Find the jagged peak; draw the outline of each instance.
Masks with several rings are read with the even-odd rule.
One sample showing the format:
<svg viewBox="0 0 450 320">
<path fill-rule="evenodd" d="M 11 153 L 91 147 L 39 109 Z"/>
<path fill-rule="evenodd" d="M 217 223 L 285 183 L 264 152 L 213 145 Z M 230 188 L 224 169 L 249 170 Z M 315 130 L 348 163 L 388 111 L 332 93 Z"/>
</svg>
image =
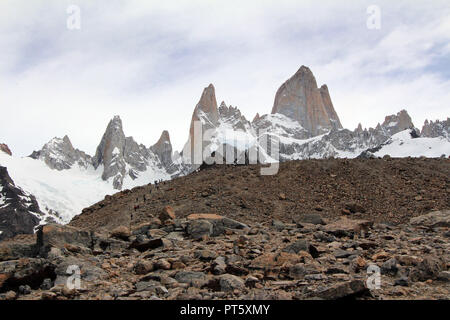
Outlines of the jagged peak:
<svg viewBox="0 0 450 320">
<path fill-rule="evenodd" d="M 253 118 L 252 122 L 254 122 L 258 121 L 261 117 L 259 113 L 256 113 L 255 117 Z"/>
<path fill-rule="evenodd" d="M 215 89 L 214 87 L 211 83 L 208 87 L 204 88 L 200 99 L 196 107 L 206 113 L 217 113 L 217 102 L 215 94 Z"/>
<path fill-rule="evenodd" d="M 123 131 L 123 126 L 122 121 L 119 115 L 115 115 L 110 121 L 108 124 L 107 129 L 107 130 L 110 129 Z"/>
<path fill-rule="evenodd" d="M 384 121 L 381 126 L 386 129 L 387 127 L 387 129 L 395 127 L 395 131 L 399 132 L 400 131 L 410 128 L 414 128 L 414 125 L 411 118 L 408 113 L 405 109 L 401 109 L 397 114 L 394 114 L 386 116 Z"/>
<path fill-rule="evenodd" d="M 163 143 L 168 142 L 169 144 L 171 143 L 170 138 L 169 132 L 167 130 L 163 130 L 159 139 L 154 146 L 159 145 Z"/>
</svg>

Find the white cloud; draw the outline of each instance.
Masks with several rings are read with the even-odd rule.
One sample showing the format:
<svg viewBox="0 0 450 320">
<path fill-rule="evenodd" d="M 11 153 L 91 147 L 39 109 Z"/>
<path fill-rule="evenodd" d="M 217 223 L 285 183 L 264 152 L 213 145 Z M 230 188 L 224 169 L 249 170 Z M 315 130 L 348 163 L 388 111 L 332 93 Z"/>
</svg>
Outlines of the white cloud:
<svg viewBox="0 0 450 320">
<path fill-rule="evenodd" d="M 4 0 L 0 4 L 0 106 L 11 120 L 1 123 L 0 136 L 18 154 L 27 155 L 53 137 L 68 134 L 76 147 L 93 154 L 110 117 L 119 113 L 123 120 L 126 133 L 147 146 L 157 141 L 162 130 L 169 129 L 175 148 L 180 149 L 187 138 L 190 117 L 204 87 L 211 83 L 215 85 L 217 98 L 239 107 L 249 120 L 257 113 L 270 113 L 277 88 L 302 65 L 310 66 L 319 84 L 327 82 L 335 107 L 345 127 L 354 128 L 359 121 L 365 126 L 373 126 L 387 115 L 405 108 L 409 111 L 416 125 L 420 126 L 425 118 L 444 118 L 448 116 L 450 64 L 443 62 L 449 56 L 450 14 L 446 1 L 378 1 L 382 15 L 382 30 L 367 30 L 366 25 L 366 9 L 370 1 L 323 2 L 309 1 L 158 1 L 60 1 L 56 2 Z M 67 6 L 72 3 L 80 5 L 82 22 L 80 31 L 66 30 Z"/>
</svg>

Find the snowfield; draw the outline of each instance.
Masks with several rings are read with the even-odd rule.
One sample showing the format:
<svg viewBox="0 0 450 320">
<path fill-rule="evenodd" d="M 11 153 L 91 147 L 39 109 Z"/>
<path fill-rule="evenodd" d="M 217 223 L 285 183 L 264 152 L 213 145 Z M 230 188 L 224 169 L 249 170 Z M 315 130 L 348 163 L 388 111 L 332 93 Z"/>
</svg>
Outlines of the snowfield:
<svg viewBox="0 0 450 320">
<path fill-rule="evenodd" d="M 410 134 L 410 130 L 405 130 L 392 136 L 388 142 L 378 151 L 374 153 L 375 156 L 382 157 L 385 155 L 389 155 L 392 157 L 420 157 L 422 156 L 432 158 L 436 158 L 444 155 L 448 157 L 450 154 L 450 141 L 449 141 L 443 137 L 431 138 L 412 138 Z"/>
<path fill-rule="evenodd" d="M 101 179 L 101 170 L 95 170 L 91 167 L 87 169 L 78 167 L 78 165 L 74 165 L 71 169 L 60 171 L 50 169 L 43 161 L 31 159 L 27 157 L 19 158 L 0 152 L 0 165 L 7 167 L 9 174 L 16 185 L 20 187 L 25 191 L 35 196 L 43 213 L 51 215 L 51 210 L 58 212 L 59 216 L 56 220 L 62 223 L 67 223 L 84 208 L 103 199 L 105 195 L 117 192 L 113 188 L 111 184 Z"/>
</svg>

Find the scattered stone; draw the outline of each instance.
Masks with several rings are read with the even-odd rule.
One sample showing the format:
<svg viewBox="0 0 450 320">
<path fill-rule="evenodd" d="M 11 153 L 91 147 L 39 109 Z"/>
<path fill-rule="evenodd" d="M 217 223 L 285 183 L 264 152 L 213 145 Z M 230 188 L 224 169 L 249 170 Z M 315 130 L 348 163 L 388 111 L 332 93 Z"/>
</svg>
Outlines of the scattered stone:
<svg viewBox="0 0 450 320">
<path fill-rule="evenodd" d="M 360 297 L 366 295 L 370 293 L 368 289 L 367 289 L 363 280 L 353 280 L 351 281 L 337 284 L 315 293 L 313 296 L 318 297 L 324 299 L 332 299 L 353 298 Z"/>
<path fill-rule="evenodd" d="M 229 274 L 225 274 L 220 276 L 220 281 L 219 279 L 221 290 L 227 292 L 236 290 L 241 290 L 245 287 L 245 283 L 244 280 L 234 275 Z"/>
<path fill-rule="evenodd" d="M 450 210 L 443 210 L 441 211 L 434 211 L 427 214 L 410 219 L 410 224 L 418 226 L 429 227 L 427 228 L 446 227 L 450 227 Z"/>
<path fill-rule="evenodd" d="M 364 207 L 356 203 L 348 203 L 345 205 L 345 209 L 349 211 L 351 212 L 349 213 L 365 213 L 366 211 Z"/>
<path fill-rule="evenodd" d="M 32 291 L 31 287 L 28 285 L 21 285 L 18 290 L 21 295 L 26 295 L 31 293 Z"/>
<path fill-rule="evenodd" d="M 216 258 L 217 258 L 217 253 L 211 250 L 199 250 L 194 253 L 194 257 L 197 259 L 204 261 L 208 261 L 213 260 Z"/>
<path fill-rule="evenodd" d="M 17 297 L 17 293 L 14 291 L 8 291 L 7 293 L 6 291 L 5 298 L 7 300 L 15 300 Z"/>
<path fill-rule="evenodd" d="M 172 220 L 176 219 L 176 216 L 174 211 L 172 207 L 170 206 L 166 206 L 162 211 L 159 216 L 159 218 L 163 223 L 168 220 Z"/>
<path fill-rule="evenodd" d="M 324 231 L 332 234 L 337 237 L 352 236 L 356 234 L 361 234 L 362 232 L 366 233 L 373 224 L 373 222 L 365 220 L 355 220 L 346 218 L 342 218 L 337 221 L 333 223 L 324 226 Z"/>
<path fill-rule="evenodd" d="M 403 276 L 395 280 L 394 284 L 395 286 L 399 286 L 408 287 L 410 285 L 409 280 L 407 276 Z"/>
<path fill-rule="evenodd" d="M 438 274 L 437 279 L 437 280 L 446 282 L 450 282 L 450 271 L 442 271 Z"/>
<path fill-rule="evenodd" d="M 196 239 L 200 239 L 206 236 L 207 237 L 211 236 L 213 232 L 213 224 L 210 222 L 206 220 L 192 220 L 194 221 L 190 221 L 187 227 L 187 233 L 191 238 Z"/>
<path fill-rule="evenodd" d="M 280 231 L 284 229 L 285 229 L 285 224 L 282 222 L 278 220 L 274 220 L 276 219 L 272 220 L 272 225 L 276 230 Z"/>
<path fill-rule="evenodd" d="M 381 268 L 381 273 L 383 274 L 387 274 L 395 276 L 397 274 L 398 270 L 397 261 L 395 258 L 392 258 L 383 263 L 383 264 Z"/>
<path fill-rule="evenodd" d="M 140 260 L 134 265 L 133 269 L 135 274 L 140 275 L 148 274 L 150 272 L 154 270 L 154 266 L 152 262 L 144 260 Z"/>
<path fill-rule="evenodd" d="M 436 279 L 444 267 L 444 263 L 439 258 L 433 257 L 425 257 L 415 268 L 411 270 L 409 277 L 413 281 L 425 281 L 431 279 Z"/>
<path fill-rule="evenodd" d="M 311 214 L 305 214 L 301 215 L 298 221 L 301 223 L 308 223 L 316 225 L 325 225 L 325 222 L 321 216 L 321 215 L 313 213 L 309 213 Z"/>
<path fill-rule="evenodd" d="M 163 239 L 150 239 L 152 240 L 142 241 L 137 240 L 133 241 L 129 247 L 131 249 L 136 249 L 141 252 L 158 248 L 164 246 L 164 242 Z"/>
<path fill-rule="evenodd" d="M 111 231 L 111 237 L 127 241 L 131 235 L 130 229 L 125 226 L 119 226 Z"/>
</svg>

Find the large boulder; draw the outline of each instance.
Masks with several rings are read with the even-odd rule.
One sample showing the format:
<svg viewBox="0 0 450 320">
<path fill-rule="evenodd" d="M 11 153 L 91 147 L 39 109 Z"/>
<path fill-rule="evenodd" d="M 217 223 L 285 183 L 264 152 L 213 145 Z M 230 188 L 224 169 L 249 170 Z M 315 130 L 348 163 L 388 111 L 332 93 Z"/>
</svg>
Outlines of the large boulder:
<svg viewBox="0 0 450 320">
<path fill-rule="evenodd" d="M 245 224 L 223 216 L 215 214 L 192 214 L 187 217 L 188 222 L 186 230 L 187 234 L 193 238 L 198 239 L 204 236 L 218 236 L 225 233 L 226 230 L 233 229 L 248 229 L 249 227 Z"/>
<path fill-rule="evenodd" d="M 45 256 L 49 251 L 53 247 L 60 248 L 64 248 L 68 245 L 72 245 L 79 246 L 86 248 L 91 248 L 93 245 L 93 237 L 91 232 L 75 228 L 71 226 L 54 224 L 47 224 L 49 225 L 40 226 L 37 233 L 37 245 L 38 245 L 40 254 Z"/>
<path fill-rule="evenodd" d="M 324 289 L 317 292 L 312 295 L 316 297 L 329 300 L 354 298 L 369 294 L 369 291 L 365 284 L 363 280 L 353 280 L 348 282 L 340 283 L 336 284 Z"/>
<path fill-rule="evenodd" d="M 38 288 L 46 278 L 54 278 L 54 272 L 55 266 L 47 260 L 39 258 L 38 259 L 28 258 L 24 258 L 22 259 L 0 262 L 0 293 L 10 290 L 18 290 L 19 286 L 24 285 L 28 285 L 34 289 Z"/>
<path fill-rule="evenodd" d="M 364 232 L 366 232 L 373 224 L 373 222 L 366 220 L 357 220 L 349 219 L 344 217 L 328 225 L 324 226 L 324 231 L 339 237 L 346 236 L 350 236 Z"/>
<path fill-rule="evenodd" d="M 410 219 L 410 224 L 417 226 L 421 226 L 430 228 L 443 227 L 450 227 L 450 210 L 443 210 L 441 211 L 434 211 L 427 214 Z"/>
</svg>

